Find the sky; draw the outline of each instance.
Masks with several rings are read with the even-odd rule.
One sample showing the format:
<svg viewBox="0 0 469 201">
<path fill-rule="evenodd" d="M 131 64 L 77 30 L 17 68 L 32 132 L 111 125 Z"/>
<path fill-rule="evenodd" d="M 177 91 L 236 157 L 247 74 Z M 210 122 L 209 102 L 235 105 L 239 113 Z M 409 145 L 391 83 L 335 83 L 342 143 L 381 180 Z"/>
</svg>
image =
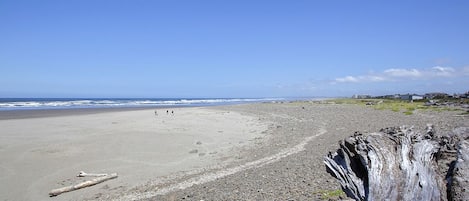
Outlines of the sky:
<svg viewBox="0 0 469 201">
<path fill-rule="evenodd" d="M 355 94 L 375 95 L 437 92 L 460 93 L 469 92 L 469 1 L 462 0 L 446 1 L 330 1 L 271 0 L 267 1 L 239 0 L 208 1 L 204 0 L 70 0 L 66 1 L 36 0 L 0 0 L 0 97 L 58 97 L 165 98 L 188 97 L 196 98 L 223 97 L 229 98 L 254 97 L 345 97 Z"/>
</svg>

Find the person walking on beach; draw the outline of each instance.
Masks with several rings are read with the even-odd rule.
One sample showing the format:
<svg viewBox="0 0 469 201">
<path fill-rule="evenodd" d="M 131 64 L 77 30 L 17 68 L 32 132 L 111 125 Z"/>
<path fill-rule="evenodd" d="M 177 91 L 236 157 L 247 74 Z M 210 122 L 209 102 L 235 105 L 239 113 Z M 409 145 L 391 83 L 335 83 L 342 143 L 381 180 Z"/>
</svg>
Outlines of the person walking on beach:
<svg viewBox="0 0 469 201">
<path fill-rule="evenodd" d="M 168 116 L 169 112 L 169 111 L 167 110 L 166 112 Z"/>
<path fill-rule="evenodd" d="M 174 111 L 172 109 L 171 114 L 174 115 Z"/>
<path fill-rule="evenodd" d="M 154 114 L 155 112 L 155 116 L 158 116 L 157 110 L 155 110 Z"/>
</svg>

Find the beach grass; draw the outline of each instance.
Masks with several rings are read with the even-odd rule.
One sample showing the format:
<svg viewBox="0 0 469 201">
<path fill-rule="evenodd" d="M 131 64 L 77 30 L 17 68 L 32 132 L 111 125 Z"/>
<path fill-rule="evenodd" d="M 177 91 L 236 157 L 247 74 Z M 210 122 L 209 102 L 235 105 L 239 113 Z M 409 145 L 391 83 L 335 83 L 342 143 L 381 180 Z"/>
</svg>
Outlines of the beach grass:
<svg viewBox="0 0 469 201">
<path fill-rule="evenodd" d="M 401 112 L 406 115 L 412 115 L 415 111 L 420 110 L 429 110 L 438 112 L 447 111 L 462 111 L 462 109 L 458 108 L 446 107 L 426 106 L 423 101 L 416 101 L 412 102 L 403 100 L 395 99 L 359 99 L 345 98 L 343 99 L 335 99 L 330 101 L 336 104 L 347 104 L 364 105 L 372 107 L 378 110 L 389 110 L 395 112 Z"/>
<path fill-rule="evenodd" d="M 335 200 L 342 197 L 346 197 L 346 195 L 342 190 L 338 189 L 339 190 L 321 190 L 314 193 L 315 194 L 320 195 L 322 200 Z"/>
<path fill-rule="evenodd" d="M 382 101 L 377 103 L 373 105 L 374 108 L 380 110 L 390 110 L 394 112 L 402 112 L 407 115 L 411 115 L 413 114 L 415 110 L 422 109 L 428 109 L 428 107 L 423 105 L 423 102 L 413 102 L 397 100 L 382 100 Z"/>
</svg>

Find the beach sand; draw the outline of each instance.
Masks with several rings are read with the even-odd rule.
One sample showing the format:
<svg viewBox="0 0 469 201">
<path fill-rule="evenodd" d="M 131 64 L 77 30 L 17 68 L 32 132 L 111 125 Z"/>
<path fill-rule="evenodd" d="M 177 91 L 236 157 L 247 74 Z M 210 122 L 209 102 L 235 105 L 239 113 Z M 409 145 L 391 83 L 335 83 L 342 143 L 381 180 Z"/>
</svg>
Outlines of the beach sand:
<svg viewBox="0 0 469 201">
<path fill-rule="evenodd" d="M 167 115 L 165 110 L 159 109 L 156 116 L 153 110 L 117 111 L 102 111 L 94 114 L 70 111 L 52 115 L 44 114 L 45 118 L 38 118 L 38 111 L 34 112 L 33 118 L 27 118 L 23 111 L 21 118 L 9 119 L 4 117 L 0 122 L 0 200 L 81 200 L 91 198 L 96 194 L 103 193 L 110 194 L 144 184 L 150 178 L 155 178 L 182 171 L 188 171 L 215 164 L 223 160 L 228 161 L 232 149 L 241 146 L 245 146 L 256 137 L 261 137 L 267 126 L 257 119 L 234 112 L 214 110 L 207 108 L 172 108 Z M 48 192 L 53 189 L 78 183 L 86 179 L 74 177 L 81 171 L 89 173 L 118 173 L 119 177 L 99 185 L 63 194 L 56 197 L 49 197 Z"/>
<path fill-rule="evenodd" d="M 413 115 L 371 108 L 364 105 L 344 105 L 327 102 L 303 102 L 264 103 L 202 108 L 176 108 L 174 117 L 160 110 L 156 117 L 153 110 L 142 110 L 73 115 L 53 115 L 48 117 L 1 120 L 0 153 L 1 182 L 0 191 L 3 200 L 227 200 L 314 200 L 329 199 L 325 194 L 341 189 L 338 182 L 325 171 L 323 157 L 330 151 L 338 149 L 337 141 L 356 132 L 374 132 L 382 128 L 406 125 L 413 126 L 417 129 L 424 129 L 427 123 L 434 124 L 436 132 L 445 133 L 458 126 L 468 126 L 467 116 L 459 116 L 457 111 L 415 111 Z M 75 183 L 78 179 L 74 177 L 81 170 L 94 173 L 118 173 L 119 177 L 101 184 L 50 198 L 46 194 L 52 189 Z"/>
</svg>

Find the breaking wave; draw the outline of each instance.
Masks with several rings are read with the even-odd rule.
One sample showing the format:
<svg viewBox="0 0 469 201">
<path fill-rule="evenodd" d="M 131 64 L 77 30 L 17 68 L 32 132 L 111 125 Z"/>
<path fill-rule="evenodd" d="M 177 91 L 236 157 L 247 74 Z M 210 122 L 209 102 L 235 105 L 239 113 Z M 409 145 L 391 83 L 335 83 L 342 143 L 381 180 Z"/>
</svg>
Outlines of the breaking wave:
<svg viewBox="0 0 469 201">
<path fill-rule="evenodd" d="M 172 99 L 168 98 L 156 99 L 81 99 L 59 98 L 53 98 L 49 99 L 45 98 L 37 98 L 33 99 L 25 98 L 2 98 L 0 101 L 0 110 L 32 109 L 56 109 L 79 108 L 98 108 L 121 107 L 159 107 L 182 106 L 207 106 L 216 105 L 233 104 L 255 102 L 276 101 L 284 99 L 276 98 L 230 98 L 208 99 L 199 98 L 197 99 Z"/>
</svg>

